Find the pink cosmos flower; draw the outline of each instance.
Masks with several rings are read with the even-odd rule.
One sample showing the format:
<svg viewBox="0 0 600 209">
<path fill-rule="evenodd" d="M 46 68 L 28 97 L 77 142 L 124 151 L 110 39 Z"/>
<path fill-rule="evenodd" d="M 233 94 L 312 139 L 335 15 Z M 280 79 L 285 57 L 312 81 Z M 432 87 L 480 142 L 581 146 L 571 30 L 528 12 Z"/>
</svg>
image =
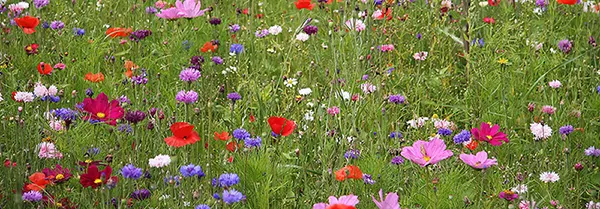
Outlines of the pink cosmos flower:
<svg viewBox="0 0 600 209">
<path fill-rule="evenodd" d="M 329 203 L 318 203 L 313 205 L 313 209 L 326 209 L 330 208 L 351 209 L 356 209 L 355 205 L 359 203 L 358 197 L 354 195 L 350 194 L 351 195 L 341 196 L 339 199 L 334 196 L 330 196 L 329 199 Z"/>
<path fill-rule="evenodd" d="M 95 99 L 89 98 L 85 98 L 83 101 L 83 111 L 89 114 L 83 117 L 84 120 L 93 120 L 97 121 L 104 122 L 110 125 L 116 125 L 116 120 L 122 118 L 124 115 L 124 110 L 119 105 L 119 101 L 113 100 L 109 102 L 108 97 L 104 93 L 100 93 Z"/>
<path fill-rule="evenodd" d="M 416 141 L 413 145 L 402 148 L 401 155 L 405 158 L 409 159 L 415 163 L 419 164 L 422 167 L 435 164 L 442 160 L 446 159 L 453 155 L 452 151 L 446 149 L 445 142 L 438 138 L 435 138 L 428 142 L 421 140 Z"/>
<path fill-rule="evenodd" d="M 476 140 L 485 141 L 489 143 L 493 146 L 501 146 L 503 141 L 506 143 L 510 142 L 509 141 L 506 136 L 506 134 L 498 130 L 500 129 L 500 128 L 498 124 L 494 124 L 494 126 L 490 127 L 491 124 L 485 123 L 481 123 L 480 129 L 474 128 L 470 131 Z"/>
<path fill-rule="evenodd" d="M 183 3 L 179 0 L 176 1 L 176 6 L 174 7 L 162 10 L 161 12 L 156 14 L 159 18 L 168 19 L 189 18 L 193 18 L 203 16 L 208 9 L 201 10 L 201 5 L 200 1 L 192 0 L 185 0 Z"/>
<path fill-rule="evenodd" d="M 488 155 L 485 151 L 481 151 L 476 154 L 477 155 L 467 154 L 460 154 L 460 159 L 465 163 L 476 169 L 485 169 L 490 167 L 493 165 L 497 165 L 497 160 L 495 159 L 488 159 Z"/>
<path fill-rule="evenodd" d="M 401 209 L 399 204 L 398 201 L 399 197 L 398 197 L 397 193 L 388 193 L 385 198 L 385 201 L 383 198 L 383 193 L 381 189 L 380 189 L 379 193 L 380 201 L 377 201 L 372 195 L 372 198 L 374 202 L 379 209 Z"/>
</svg>

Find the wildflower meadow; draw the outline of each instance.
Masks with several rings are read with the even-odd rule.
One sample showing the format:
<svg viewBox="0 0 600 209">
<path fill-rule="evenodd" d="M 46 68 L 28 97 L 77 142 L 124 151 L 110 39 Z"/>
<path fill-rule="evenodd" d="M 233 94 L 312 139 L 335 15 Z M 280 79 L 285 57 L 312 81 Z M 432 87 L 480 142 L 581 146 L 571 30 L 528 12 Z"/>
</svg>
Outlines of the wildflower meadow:
<svg viewBox="0 0 600 209">
<path fill-rule="evenodd" d="M 600 3 L 588 0 L 173 0 L 0 0 L 0 159 L 0 208 L 13 209 L 54 208 L 68 209 L 113 208 L 217 209 L 221 208 L 394 209 L 600 209 L 600 46 Z"/>
</svg>

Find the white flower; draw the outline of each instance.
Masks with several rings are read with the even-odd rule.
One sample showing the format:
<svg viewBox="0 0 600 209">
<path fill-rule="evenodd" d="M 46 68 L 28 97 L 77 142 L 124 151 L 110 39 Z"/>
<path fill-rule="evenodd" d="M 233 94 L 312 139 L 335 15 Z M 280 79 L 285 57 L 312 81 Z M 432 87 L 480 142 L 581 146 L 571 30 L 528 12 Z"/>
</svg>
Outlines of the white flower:
<svg viewBox="0 0 600 209">
<path fill-rule="evenodd" d="M 538 15 L 542 15 L 544 11 L 543 10 L 542 8 L 538 7 L 537 7 L 533 9 L 533 13 L 534 13 Z"/>
<path fill-rule="evenodd" d="M 555 89 L 561 87 L 562 85 L 562 83 L 558 80 L 554 80 L 549 82 L 549 86 Z"/>
<path fill-rule="evenodd" d="M 29 3 L 25 2 L 20 2 L 18 3 L 12 4 L 8 6 L 9 10 L 14 11 L 12 12 L 23 11 L 25 9 L 29 8 Z"/>
<path fill-rule="evenodd" d="M 546 139 L 550 137 L 552 132 L 552 128 L 545 124 L 543 125 L 539 123 L 533 123 L 531 124 L 530 125 L 530 129 L 533 135 L 535 140 L 544 139 Z"/>
<path fill-rule="evenodd" d="M 314 107 L 314 103 L 312 102 L 308 102 L 307 105 L 309 107 Z"/>
<path fill-rule="evenodd" d="M 434 119 L 434 125 L 436 129 L 450 129 L 455 126 L 453 122 L 445 120 L 439 119 Z"/>
<path fill-rule="evenodd" d="M 314 112 L 312 110 L 308 110 L 305 114 L 304 116 L 304 120 L 309 121 L 313 121 L 314 119 Z"/>
<path fill-rule="evenodd" d="M 554 172 L 542 172 L 544 173 L 540 174 L 540 180 L 545 183 L 554 182 L 558 181 L 560 178 L 558 174 Z"/>
<path fill-rule="evenodd" d="M 527 192 L 528 190 L 528 189 L 527 185 L 521 184 L 519 185 L 518 185 L 511 189 L 514 192 L 519 194 L 523 194 Z"/>
<path fill-rule="evenodd" d="M 39 84 L 34 87 L 34 91 L 33 92 L 36 97 L 43 97 L 48 95 L 48 89 L 44 86 L 41 84 Z"/>
<path fill-rule="evenodd" d="M 298 82 L 297 79 L 293 78 L 289 78 L 284 81 L 284 82 L 287 87 L 291 87 L 295 86 Z"/>
<path fill-rule="evenodd" d="M 428 56 L 428 52 L 422 51 L 424 52 L 418 52 L 413 55 L 413 58 L 416 60 L 422 61 L 426 60 L 427 56 Z"/>
<path fill-rule="evenodd" d="M 345 100 L 350 100 L 351 98 L 351 97 L 350 93 L 343 90 L 341 90 L 340 93 L 341 97 Z"/>
<path fill-rule="evenodd" d="M 32 102 L 34 99 L 34 94 L 30 92 L 17 92 L 14 97 L 17 102 Z"/>
<path fill-rule="evenodd" d="M 488 2 L 486 1 L 481 1 L 483 2 L 479 2 L 479 6 L 483 7 L 488 6 Z"/>
<path fill-rule="evenodd" d="M 364 11 L 360 11 L 358 14 L 359 17 L 362 18 L 366 17 L 367 15 L 368 14 Z"/>
<path fill-rule="evenodd" d="M 299 90 L 299 94 L 304 96 L 308 95 L 312 93 L 312 90 L 309 88 L 304 88 Z"/>
<path fill-rule="evenodd" d="M 54 96 L 58 93 L 58 90 L 56 86 L 52 85 L 48 88 L 48 93 L 49 95 Z"/>
<path fill-rule="evenodd" d="M 149 163 L 150 167 L 154 167 L 158 168 L 166 166 L 170 164 L 171 160 L 170 156 L 166 155 L 159 155 L 154 158 L 150 159 L 149 158 Z"/>
<path fill-rule="evenodd" d="M 553 48 L 550 48 L 550 52 L 554 54 L 558 52 Z"/>
<path fill-rule="evenodd" d="M 277 35 L 282 32 L 282 27 L 278 25 L 274 25 L 276 26 L 273 26 L 268 29 L 269 33 L 269 34 L 276 35 Z"/>
<path fill-rule="evenodd" d="M 308 40 L 310 36 L 307 34 L 303 32 L 300 33 L 296 35 L 296 40 L 298 40 L 304 42 Z"/>
<path fill-rule="evenodd" d="M 425 117 L 419 117 L 419 118 L 407 121 L 407 123 L 410 127 L 414 128 L 418 128 L 422 127 L 425 123 L 425 122 L 429 120 L 429 118 Z"/>
<path fill-rule="evenodd" d="M 361 85 L 361 89 L 365 94 L 369 94 L 375 92 L 377 88 L 376 86 L 370 83 L 364 83 L 362 84 Z"/>
<path fill-rule="evenodd" d="M 345 24 L 349 29 L 352 29 L 358 32 L 362 31 L 366 29 L 366 26 L 362 20 L 358 19 L 350 19 L 346 21 Z"/>
<path fill-rule="evenodd" d="M 1 93 L 0 94 L 0 102 L 2 102 L 4 100 Z"/>
</svg>

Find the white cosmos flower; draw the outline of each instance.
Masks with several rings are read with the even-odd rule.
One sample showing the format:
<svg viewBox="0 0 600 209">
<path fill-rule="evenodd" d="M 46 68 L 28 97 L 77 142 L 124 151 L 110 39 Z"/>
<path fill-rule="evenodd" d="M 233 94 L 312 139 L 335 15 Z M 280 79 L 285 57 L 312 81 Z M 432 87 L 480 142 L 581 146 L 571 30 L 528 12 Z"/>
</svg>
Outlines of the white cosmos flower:
<svg viewBox="0 0 600 209">
<path fill-rule="evenodd" d="M 309 88 L 304 88 L 299 90 L 299 94 L 304 96 L 308 95 L 312 93 L 312 90 Z"/>
</svg>

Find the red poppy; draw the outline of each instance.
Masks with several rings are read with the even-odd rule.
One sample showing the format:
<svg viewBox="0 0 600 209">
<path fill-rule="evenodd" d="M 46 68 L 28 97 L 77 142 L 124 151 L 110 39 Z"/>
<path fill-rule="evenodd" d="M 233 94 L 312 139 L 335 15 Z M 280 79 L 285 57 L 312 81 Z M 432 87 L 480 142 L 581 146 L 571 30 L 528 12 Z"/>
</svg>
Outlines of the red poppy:
<svg viewBox="0 0 600 209">
<path fill-rule="evenodd" d="M 484 17 L 483 20 L 484 22 L 489 24 L 493 24 L 495 23 L 495 19 L 491 17 Z"/>
<path fill-rule="evenodd" d="M 311 0 L 297 0 L 294 4 L 298 10 L 303 9 L 305 9 L 312 10 L 315 5 L 311 3 Z"/>
<path fill-rule="evenodd" d="M 130 28 L 108 28 L 105 34 L 113 38 L 120 37 L 125 37 L 129 36 L 129 35 L 132 31 L 132 29 Z"/>
<path fill-rule="evenodd" d="M 219 132 L 214 132 L 214 138 L 215 140 L 219 140 L 226 141 L 230 139 L 231 137 L 228 132 L 222 131 L 224 132 L 218 133 Z"/>
<path fill-rule="evenodd" d="M 51 182 L 48 180 L 46 180 L 46 176 L 44 173 L 40 172 L 36 172 L 29 176 L 29 179 L 32 183 L 26 185 L 26 189 L 29 190 L 39 191 L 45 189 L 45 186 Z"/>
<path fill-rule="evenodd" d="M 560 4 L 572 5 L 576 4 L 578 0 L 558 0 L 556 1 Z"/>
<path fill-rule="evenodd" d="M 95 83 L 98 83 L 104 81 L 105 77 L 104 77 L 103 73 L 99 72 L 94 74 L 90 72 L 85 75 L 85 80 Z"/>
<path fill-rule="evenodd" d="M 256 121 L 256 120 L 255 116 L 251 114 L 249 118 L 249 120 L 251 123 Z"/>
<path fill-rule="evenodd" d="M 208 52 L 214 52 L 218 49 L 218 45 L 212 43 L 214 42 L 210 41 L 208 42 L 206 42 L 201 49 L 201 51 L 205 53 Z"/>
<path fill-rule="evenodd" d="M 90 165 L 87 169 L 87 173 L 81 174 L 80 177 L 80 183 L 84 188 L 89 187 L 96 188 L 101 185 L 106 184 L 109 180 L 114 181 L 118 180 L 117 179 L 116 175 L 111 177 L 112 172 L 112 168 L 111 167 L 107 165 L 104 170 L 100 171 L 96 165 Z"/>
<path fill-rule="evenodd" d="M 474 150 L 478 147 L 478 143 L 479 144 L 477 140 L 471 140 L 469 143 L 465 144 L 465 147 L 473 151 Z"/>
<path fill-rule="evenodd" d="M 227 142 L 226 149 L 231 152 L 235 152 L 237 149 L 241 148 L 241 145 L 234 141 L 232 141 L 228 143 Z"/>
<path fill-rule="evenodd" d="M 359 168 L 359 167 L 352 165 L 348 165 L 336 171 L 335 174 L 336 180 L 340 181 L 344 181 L 346 179 L 362 179 L 362 172 Z"/>
<path fill-rule="evenodd" d="M 493 6 L 495 6 L 499 5 L 499 4 L 501 0 L 488 0 L 488 5 Z"/>
<path fill-rule="evenodd" d="M 165 138 L 164 140 L 167 144 L 167 145 L 175 147 L 181 147 L 189 144 L 193 144 L 200 140 L 200 138 L 198 134 L 193 130 L 194 126 L 186 122 L 177 122 L 170 126 L 171 131 L 173 134 L 173 136 Z"/>
<path fill-rule="evenodd" d="M 31 34 L 35 32 L 35 28 L 39 23 L 39 19 L 35 17 L 29 16 L 25 16 L 21 18 L 14 18 L 15 21 L 18 26 L 24 30 L 22 31 L 26 34 Z"/>
<path fill-rule="evenodd" d="M 278 135 L 285 136 L 287 136 L 291 134 L 294 130 L 296 126 L 295 122 L 282 117 L 277 117 L 273 116 L 268 119 L 268 122 L 271 128 L 272 132 Z"/>
<path fill-rule="evenodd" d="M 37 65 L 37 68 L 38 72 L 42 75 L 47 75 L 51 74 L 51 73 L 53 69 L 51 65 L 47 63 L 41 62 Z"/>
</svg>

